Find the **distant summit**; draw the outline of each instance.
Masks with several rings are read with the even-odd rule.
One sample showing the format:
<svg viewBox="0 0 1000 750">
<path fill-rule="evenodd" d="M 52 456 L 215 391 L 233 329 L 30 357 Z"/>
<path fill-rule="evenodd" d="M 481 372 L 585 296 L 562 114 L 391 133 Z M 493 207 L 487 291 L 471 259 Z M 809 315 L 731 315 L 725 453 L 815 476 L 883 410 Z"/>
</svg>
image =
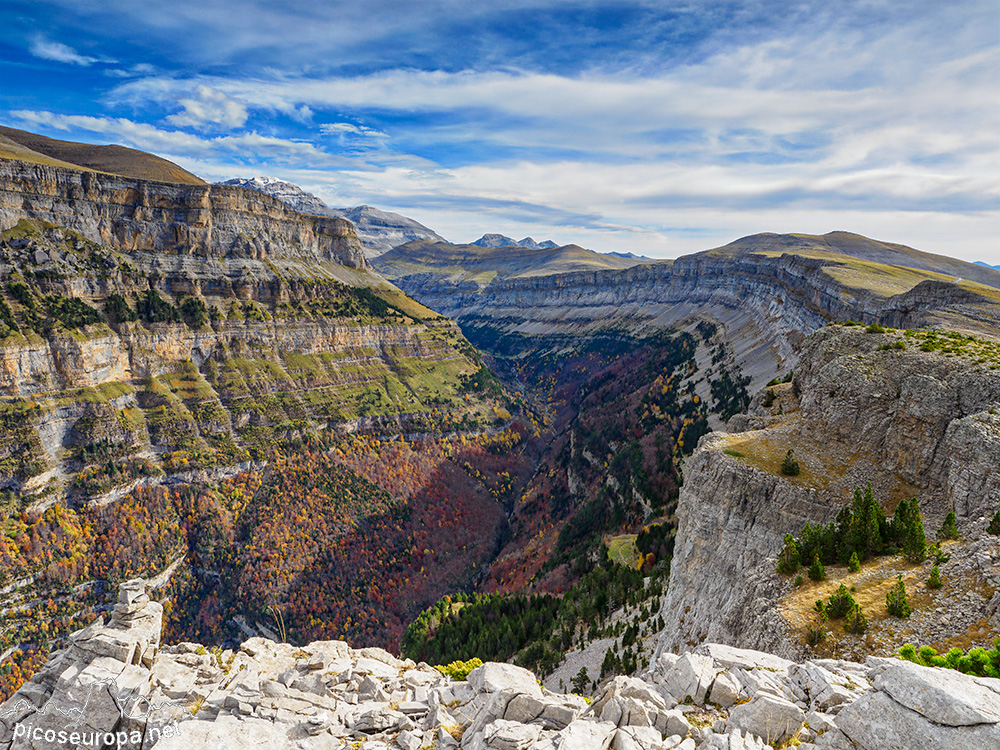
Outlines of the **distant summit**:
<svg viewBox="0 0 1000 750">
<path fill-rule="evenodd" d="M 846 231 L 835 231 L 822 235 L 761 233 L 740 238 L 724 246 L 705 251 L 706 254 L 721 255 L 768 254 L 772 255 L 791 254 L 808 254 L 812 256 L 831 253 L 853 258 L 860 262 L 876 263 L 933 272 L 942 275 L 941 280 L 964 279 L 1000 289 L 1000 275 L 995 268 L 983 263 L 970 263 L 946 256 L 925 252 L 900 244 L 881 241 Z"/>
<path fill-rule="evenodd" d="M 1000 264 L 996 265 L 991 265 L 982 261 L 975 261 L 973 264 L 983 266 L 997 270 L 1000 270 Z"/>
<path fill-rule="evenodd" d="M 221 184 L 247 188 L 272 196 L 286 203 L 302 213 L 314 215 L 333 216 L 347 219 L 354 223 L 367 257 L 373 258 L 397 246 L 416 240 L 445 241 L 442 237 L 427 227 L 414 220 L 396 213 L 385 211 L 366 205 L 349 208 L 331 208 L 322 199 L 294 184 L 271 177 L 258 176 L 251 178 L 237 178 L 225 181 Z"/>
<path fill-rule="evenodd" d="M 332 209 L 317 196 L 304 190 L 296 185 L 276 178 L 264 176 L 258 176 L 249 179 L 241 178 L 230 179 L 220 184 L 247 188 L 277 198 L 301 213 L 313 215 L 325 215 L 342 217 L 341 213 Z"/>
<path fill-rule="evenodd" d="M 605 254 L 627 259 L 638 260 L 655 260 L 647 256 L 637 254 L 630 252 L 609 251 Z"/>
<path fill-rule="evenodd" d="M 515 240 L 512 238 L 501 234 L 493 233 L 487 233 L 477 240 L 469 244 L 488 248 L 515 247 L 531 249 L 549 249 L 559 247 L 558 244 L 550 240 L 546 240 L 542 242 L 537 242 L 530 237 L 526 237 L 521 240 Z"/>
</svg>

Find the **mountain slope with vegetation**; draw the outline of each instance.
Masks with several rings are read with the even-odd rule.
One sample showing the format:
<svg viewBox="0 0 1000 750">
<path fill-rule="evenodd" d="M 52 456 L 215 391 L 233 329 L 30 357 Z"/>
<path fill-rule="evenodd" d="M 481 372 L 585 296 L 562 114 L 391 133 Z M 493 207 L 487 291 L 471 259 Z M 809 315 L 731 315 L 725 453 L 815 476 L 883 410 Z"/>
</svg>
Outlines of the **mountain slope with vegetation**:
<svg viewBox="0 0 1000 750">
<path fill-rule="evenodd" d="M 478 290 L 505 279 L 530 278 L 586 270 L 624 269 L 635 265 L 640 261 L 597 253 L 574 245 L 532 248 L 504 246 L 456 245 L 444 242 L 417 240 L 395 248 L 379 257 L 374 263 L 377 270 L 391 280 L 405 288 L 419 289 L 426 286 L 432 290 L 441 285 L 463 291 Z"/>
<path fill-rule="evenodd" d="M 0 575 L 5 589 L 2 646 L 10 672 L 24 679 L 65 636 L 105 605 L 104 591 L 137 574 L 155 579 L 167 604 L 167 632 L 174 638 L 196 636 L 217 642 L 278 625 L 303 638 L 341 635 L 395 646 L 408 619 L 451 589 L 464 587 L 489 562 L 506 524 L 507 484 L 488 486 L 477 479 L 499 460 L 487 447 L 511 434 L 522 401 L 499 385 L 455 325 L 413 300 L 369 269 L 350 221 L 301 215 L 274 198 L 240 188 L 158 182 L 0 158 L 0 395 L 0 481 L 4 511 Z M 411 476 L 364 476 L 366 468 L 346 465 L 336 457 L 365 455 L 365 446 L 403 437 L 415 447 L 395 467 L 410 466 Z M 526 471 L 515 458 L 511 473 Z"/>
<path fill-rule="evenodd" d="M 603 677 L 660 668 L 653 649 L 690 648 L 705 637 L 744 644 L 759 637 L 780 654 L 810 648 L 805 595 L 840 596 L 834 580 L 851 582 L 879 643 L 837 633 L 821 639 L 824 653 L 892 652 L 906 638 L 873 614 L 870 604 L 906 585 L 915 613 L 912 640 L 939 648 L 985 644 L 980 631 L 996 610 L 994 545 L 977 531 L 995 507 L 996 340 L 1000 311 L 993 287 L 828 248 L 862 241 L 832 236 L 780 253 L 772 240 L 648 265 L 568 247 L 522 251 L 416 242 L 386 254 L 415 300 L 373 270 L 349 220 L 300 213 L 273 196 L 235 186 L 161 182 L 0 158 L 0 466 L 3 690 L 17 689 L 73 631 L 110 606 L 118 583 L 142 575 L 163 605 L 166 642 L 202 641 L 229 648 L 254 635 L 299 643 L 344 638 L 360 646 L 401 647 L 416 660 L 510 659 L 549 679 L 594 690 Z M 838 536 L 828 530 L 854 489 L 868 484 L 886 518 L 914 494 L 928 530 L 954 516 L 960 540 L 942 539 L 942 555 L 963 544 L 969 553 L 939 562 L 940 602 L 968 601 L 978 619 L 933 620 L 915 586 L 924 568 L 902 568 L 885 534 L 860 552 L 860 570 L 839 571 Z M 775 572 L 786 534 L 820 556 L 813 584 Z M 883 525 L 870 502 L 857 516 Z"/>
<path fill-rule="evenodd" d="M 0 157 L 47 165 L 92 170 L 131 178 L 191 185 L 206 185 L 203 180 L 174 163 L 149 153 L 117 145 L 100 145 L 58 140 L 10 127 L 0 126 Z"/>
</svg>

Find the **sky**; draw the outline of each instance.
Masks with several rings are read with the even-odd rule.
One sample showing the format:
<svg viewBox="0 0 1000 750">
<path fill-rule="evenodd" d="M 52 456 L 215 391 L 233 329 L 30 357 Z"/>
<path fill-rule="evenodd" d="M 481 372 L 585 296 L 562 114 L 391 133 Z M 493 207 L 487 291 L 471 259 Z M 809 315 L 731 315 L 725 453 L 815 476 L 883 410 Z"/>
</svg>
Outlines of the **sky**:
<svg viewBox="0 0 1000 750">
<path fill-rule="evenodd" d="M 468 242 L 487 232 L 666 258 L 715 247 L 751 233 L 849 231 L 959 258 L 1000 264 L 1000 5 L 996 1 L 768 0 L 493 0 L 269 0 L 179 0 L 152 4 L 129 0 L 0 0 L 0 123 L 67 140 L 120 144 L 160 154 L 210 181 L 265 175 L 294 182 L 335 206 L 371 205 L 411 216 L 453 242 Z"/>
</svg>

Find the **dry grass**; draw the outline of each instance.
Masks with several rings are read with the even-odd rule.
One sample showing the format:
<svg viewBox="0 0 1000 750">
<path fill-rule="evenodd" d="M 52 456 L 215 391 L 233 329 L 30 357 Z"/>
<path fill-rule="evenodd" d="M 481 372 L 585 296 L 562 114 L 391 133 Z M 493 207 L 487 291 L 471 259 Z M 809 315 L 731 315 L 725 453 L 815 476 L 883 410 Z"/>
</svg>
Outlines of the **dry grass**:
<svg viewBox="0 0 1000 750">
<path fill-rule="evenodd" d="M 926 586 L 928 574 L 927 564 L 911 564 L 901 554 L 876 558 L 863 564 L 859 571 L 852 573 L 845 567 L 837 565 L 826 566 L 827 581 L 813 582 L 801 571 L 804 581 L 780 602 L 779 611 L 787 623 L 794 639 L 806 645 L 808 629 L 820 623 L 814 604 L 819 599 L 826 600 L 844 584 L 869 620 L 869 629 L 862 639 L 866 653 L 892 654 L 907 641 L 930 646 L 942 653 L 953 647 L 968 648 L 990 642 L 992 637 L 987 620 L 981 619 L 962 632 L 931 643 L 919 635 L 922 626 L 915 619 L 932 611 L 948 600 L 954 605 L 958 594 L 975 590 L 987 600 L 993 595 L 993 587 L 978 579 L 943 576 L 944 587 L 935 591 Z M 818 657 L 844 658 L 846 650 L 859 645 L 859 636 L 844 632 L 844 619 L 826 621 L 822 626 L 829 635 L 812 650 Z M 897 581 L 897 574 L 902 574 L 912 612 L 911 618 L 898 619 L 888 615 L 885 596 Z M 944 550 L 960 542 L 946 542 L 941 545 Z"/>
<path fill-rule="evenodd" d="M 614 562 L 618 563 L 627 567 L 634 568 L 638 567 L 639 552 L 636 546 L 637 534 L 623 534 L 607 540 L 609 558 Z"/>
<path fill-rule="evenodd" d="M 98 145 L 59 140 L 12 128 L 0 127 L 0 136 L 7 151 L 18 151 L 23 155 L 11 157 L 35 163 L 48 163 L 49 159 L 61 162 L 58 166 L 68 166 L 75 169 L 94 170 L 133 178 L 191 185 L 206 185 L 204 181 L 176 164 L 152 154 L 116 145 Z M 17 146 L 25 149 L 21 153 Z"/>
<path fill-rule="evenodd" d="M 767 432 L 749 432 L 730 435 L 722 448 L 741 454 L 737 459 L 768 473 L 782 476 L 792 484 L 824 491 L 844 477 L 847 470 L 856 457 L 840 451 L 830 451 L 828 445 L 821 449 L 818 445 L 815 450 L 793 429 L 781 430 L 781 425 L 769 427 Z M 793 456 L 800 466 L 800 474 L 793 476 L 782 475 L 781 467 L 789 448 L 794 451 Z M 793 425 L 791 418 L 784 426 L 790 429 Z"/>
</svg>

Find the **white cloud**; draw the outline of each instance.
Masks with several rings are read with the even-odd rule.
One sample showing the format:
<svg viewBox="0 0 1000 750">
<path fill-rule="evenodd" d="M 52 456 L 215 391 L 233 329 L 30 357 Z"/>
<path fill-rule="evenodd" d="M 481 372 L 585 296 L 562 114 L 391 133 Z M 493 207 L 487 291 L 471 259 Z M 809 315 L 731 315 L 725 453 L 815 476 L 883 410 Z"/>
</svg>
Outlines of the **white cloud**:
<svg viewBox="0 0 1000 750">
<path fill-rule="evenodd" d="M 321 134 L 329 136 L 338 136 L 349 135 L 358 136 L 366 138 L 387 138 L 388 134 L 373 128 L 355 125 L 351 123 L 341 122 L 337 123 L 327 123 L 319 125 Z"/>
<path fill-rule="evenodd" d="M 195 98 L 186 97 L 177 100 L 185 111 L 166 117 L 167 122 L 179 127 L 199 127 L 207 125 L 217 125 L 230 129 L 240 127 L 246 122 L 248 114 L 245 106 L 222 92 L 204 85 L 197 85 L 195 89 Z"/>
<path fill-rule="evenodd" d="M 133 78 L 143 76 L 150 76 L 156 74 L 156 69 L 153 65 L 146 63 L 139 63 L 125 69 L 108 69 L 103 72 L 106 76 L 114 78 Z"/>
<path fill-rule="evenodd" d="M 75 65 L 88 66 L 97 62 L 113 62 L 112 60 L 82 55 L 68 45 L 59 42 L 48 40 L 40 36 L 34 39 L 29 48 L 29 53 L 38 58 Z"/>
</svg>

